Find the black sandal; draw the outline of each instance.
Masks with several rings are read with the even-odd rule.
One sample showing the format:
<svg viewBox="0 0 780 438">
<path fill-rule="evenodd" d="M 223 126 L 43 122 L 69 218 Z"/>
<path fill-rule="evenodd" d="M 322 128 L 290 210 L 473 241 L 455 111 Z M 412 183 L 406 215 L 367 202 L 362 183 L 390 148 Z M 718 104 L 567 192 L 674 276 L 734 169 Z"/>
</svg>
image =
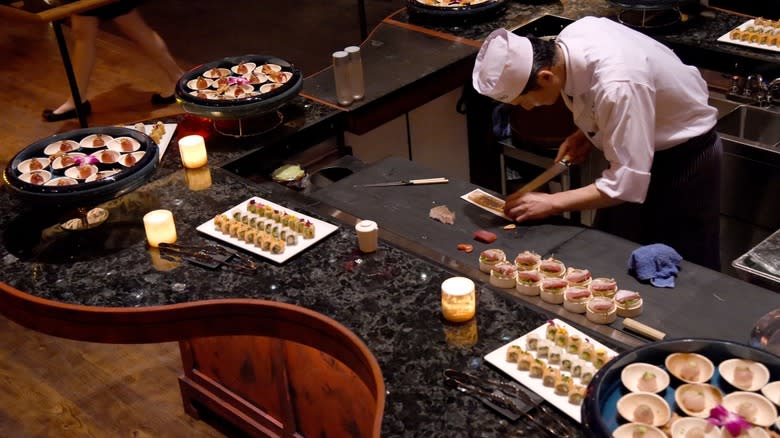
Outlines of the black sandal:
<svg viewBox="0 0 780 438">
<path fill-rule="evenodd" d="M 59 121 L 66 120 L 79 117 L 75 108 L 68 111 L 61 113 L 54 113 L 54 110 L 48 109 L 44 109 L 42 113 L 42 117 L 45 121 L 50 122 L 54 122 Z M 82 102 L 81 109 L 84 116 L 88 116 L 91 112 L 91 105 L 89 101 Z"/>
<path fill-rule="evenodd" d="M 176 99 L 174 93 L 169 96 L 163 96 L 158 93 L 154 93 L 151 99 L 151 103 L 155 105 L 168 105 L 176 103 Z"/>
</svg>

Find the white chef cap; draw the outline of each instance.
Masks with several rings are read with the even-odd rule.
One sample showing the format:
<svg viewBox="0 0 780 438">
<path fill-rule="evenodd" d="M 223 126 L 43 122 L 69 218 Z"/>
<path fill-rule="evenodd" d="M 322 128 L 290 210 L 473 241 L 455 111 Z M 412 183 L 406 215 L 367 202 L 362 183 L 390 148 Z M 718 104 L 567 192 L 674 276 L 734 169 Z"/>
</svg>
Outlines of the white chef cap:
<svg viewBox="0 0 780 438">
<path fill-rule="evenodd" d="M 477 56 L 472 74 L 473 86 L 479 93 L 505 103 L 509 103 L 520 94 L 527 84 L 533 64 L 533 52 L 531 44 L 527 38 L 518 36 L 504 29 L 497 29 L 490 34 L 483 43 Z"/>
</svg>

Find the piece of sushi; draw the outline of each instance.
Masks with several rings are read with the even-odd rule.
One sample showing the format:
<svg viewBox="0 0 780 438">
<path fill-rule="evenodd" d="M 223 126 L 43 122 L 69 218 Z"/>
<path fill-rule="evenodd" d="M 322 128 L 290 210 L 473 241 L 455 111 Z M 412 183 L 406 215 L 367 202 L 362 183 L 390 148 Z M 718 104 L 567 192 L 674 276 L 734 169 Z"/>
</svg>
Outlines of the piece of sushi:
<svg viewBox="0 0 780 438">
<path fill-rule="evenodd" d="M 557 383 L 561 376 L 560 372 L 557 367 L 548 366 L 543 370 L 542 381 L 542 385 L 549 387 L 554 387 L 556 383 Z"/>
<path fill-rule="evenodd" d="M 570 391 L 568 397 L 568 403 L 575 405 L 580 405 L 584 399 L 586 391 L 586 387 L 582 385 L 574 385 Z"/>
<path fill-rule="evenodd" d="M 587 287 L 591 282 L 592 276 L 589 270 L 570 267 L 568 267 L 566 273 L 564 277 L 570 286 L 574 286 Z"/>
<path fill-rule="evenodd" d="M 516 284 L 517 267 L 512 263 L 505 261 L 494 264 L 490 271 L 490 278 L 489 280 L 490 284 L 496 287 L 506 289 L 515 288 Z"/>
<path fill-rule="evenodd" d="M 563 305 L 566 310 L 575 313 L 585 313 L 587 303 L 592 297 L 591 291 L 588 288 L 579 286 L 568 286 L 564 292 L 564 300 Z"/>
<path fill-rule="evenodd" d="M 506 256 L 504 251 L 500 249 L 493 248 L 487 249 L 481 252 L 479 256 L 479 268 L 482 272 L 486 273 L 490 273 L 493 266 L 500 262 L 506 261 Z"/>
<path fill-rule="evenodd" d="M 529 371 L 532 363 L 535 360 L 532 354 L 526 351 L 523 351 L 518 358 L 517 365 L 517 369 L 520 371 Z"/>
<path fill-rule="evenodd" d="M 614 299 L 616 306 L 616 312 L 619 317 L 636 317 L 642 313 L 643 304 L 643 300 L 640 294 L 636 292 L 625 290 L 619 290 L 615 295 Z"/>
<path fill-rule="evenodd" d="M 548 258 L 540 262 L 539 269 L 540 273 L 544 276 L 550 278 L 563 278 L 566 272 L 566 268 L 564 264 L 559 260 L 552 258 Z"/>
<path fill-rule="evenodd" d="M 507 350 L 506 357 L 506 361 L 512 363 L 517 363 L 520 356 L 523 351 L 521 347 L 517 345 L 510 345 Z"/>
<path fill-rule="evenodd" d="M 516 281 L 516 289 L 520 294 L 528 296 L 538 296 L 541 292 L 541 284 L 542 276 L 537 270 L 529 270 L 527 271 L 518 271 Z"/>
<path fill-rule="evenodd" d="M 520 253 L 515 257 L 514 262 L 517 267 L 519 271 L 532 271 L 537 270 L 540 264 L 541 260 L 541 256 L 535 252 L 526 250 Z"/>
<path fill-rule="evenodd" d="M 563 278 L 544 278 L 541 285 L 540 298 L 544 301 L 553 304 L 562 304 L 564 301 L 564 292 L 568 284 Z"/>
<path fill-rule="evenodd" d="M 589 288 L 593 296 L 601 296 L 610 298 L 614 297 L 615 293 L 617 292 L 618 288 L 617 284 L 615 280 L 611 278 L 602 278 L 595 278 L 590 282 Z"/>
<path fill-rule="evenodd" d="M 586 318 L 590 321 L 599 324 L 610 324 L 616 320 L 616 305 L 614 300 L 604 297 L 594 297 L 586 304 Z"/>
</svg>

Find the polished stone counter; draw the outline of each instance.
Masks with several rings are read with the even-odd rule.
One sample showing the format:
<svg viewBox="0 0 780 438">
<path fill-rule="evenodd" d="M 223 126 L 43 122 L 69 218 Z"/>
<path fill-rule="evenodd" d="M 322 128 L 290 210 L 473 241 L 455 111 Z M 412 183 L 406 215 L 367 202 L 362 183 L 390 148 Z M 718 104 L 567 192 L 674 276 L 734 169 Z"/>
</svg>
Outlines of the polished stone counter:
<svg viewBox="0 0 780 438">
<path fill-rule="evenodd" d="M 501 375 L 482 361 L 483 355 L 542 324 L 550 316 L 480 284 L 478 291 L 478 314 L 473 325 L 451 326 L 441 322 L 439 285 L 456 272 L 417 256 L 383 240 L 377 253 L 364 255 L 359 252 L 353 225 L 322 215 L 329 207 L 274 183 L 255 184 L 222 169 L 211 168 L 211 186 L 197 191 L 190 190 L 184 170 L 169 172 L 132 193 L 103 205 L 112 212 L 108 222 L 98 228 L 78 234 L 56 230 L 57 215 L 37 209 L 27 209 L 10 199 L 7 193 L 0 193 L 0 243 L 1 280 L 35 296 L 60 302 L 102 307 L 141 307 L 222 298 L 258 298 L 297 304 L 332 317 L 356 333 L 377 357 L 386 383 L 387 399 L 383 427 L 383 436 L 503 436 L 522 433 L 520 424 L 510 423 L 479 402 L 444 386 L 442 372 L 446 367 L 474 371 L 497 379 Z M 200 244 L 212 241 L 194 230 L 200 223 L 254 195 L 339 225 L 337 232 L 282 265 L 257 257 L 260 267 L 254 275 L 244 275 L 222 270 L 211 270 L 187 262 L 166 260 L 146 247 L 141 216 L 151 209 L 166 208 L 173 211 L 180 243 Z"/>
</svg>

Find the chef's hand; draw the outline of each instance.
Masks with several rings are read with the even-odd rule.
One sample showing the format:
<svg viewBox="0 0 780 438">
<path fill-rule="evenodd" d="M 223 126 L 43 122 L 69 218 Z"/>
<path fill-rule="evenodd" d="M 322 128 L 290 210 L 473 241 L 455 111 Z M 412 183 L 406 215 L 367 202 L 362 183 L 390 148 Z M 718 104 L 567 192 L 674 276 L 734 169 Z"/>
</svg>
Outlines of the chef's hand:
<svg viewBox="0 0 780 438">
<path fill-rule="evenodd" d="M 561 161 L 565 156 L 572 163 L 577 164 L 582 162 L 586 159 L 592 148 L 592 144 L 587 137 L 581 130 L 577 129 L 576 131 L 565 139 L 560 146 L 556 157 L 556 161 Z"/>
<path fill-rule="evenodd" d="M 519 222 L 530 220 L 542 219 L 557 213 L 556 209 L 552 203 L 551 195 L 546 193 L 532 192 L 520 194 L 517 192 L 507 197 L 504 209 L 504 214 L 514 221 Z"/>
</svg>

